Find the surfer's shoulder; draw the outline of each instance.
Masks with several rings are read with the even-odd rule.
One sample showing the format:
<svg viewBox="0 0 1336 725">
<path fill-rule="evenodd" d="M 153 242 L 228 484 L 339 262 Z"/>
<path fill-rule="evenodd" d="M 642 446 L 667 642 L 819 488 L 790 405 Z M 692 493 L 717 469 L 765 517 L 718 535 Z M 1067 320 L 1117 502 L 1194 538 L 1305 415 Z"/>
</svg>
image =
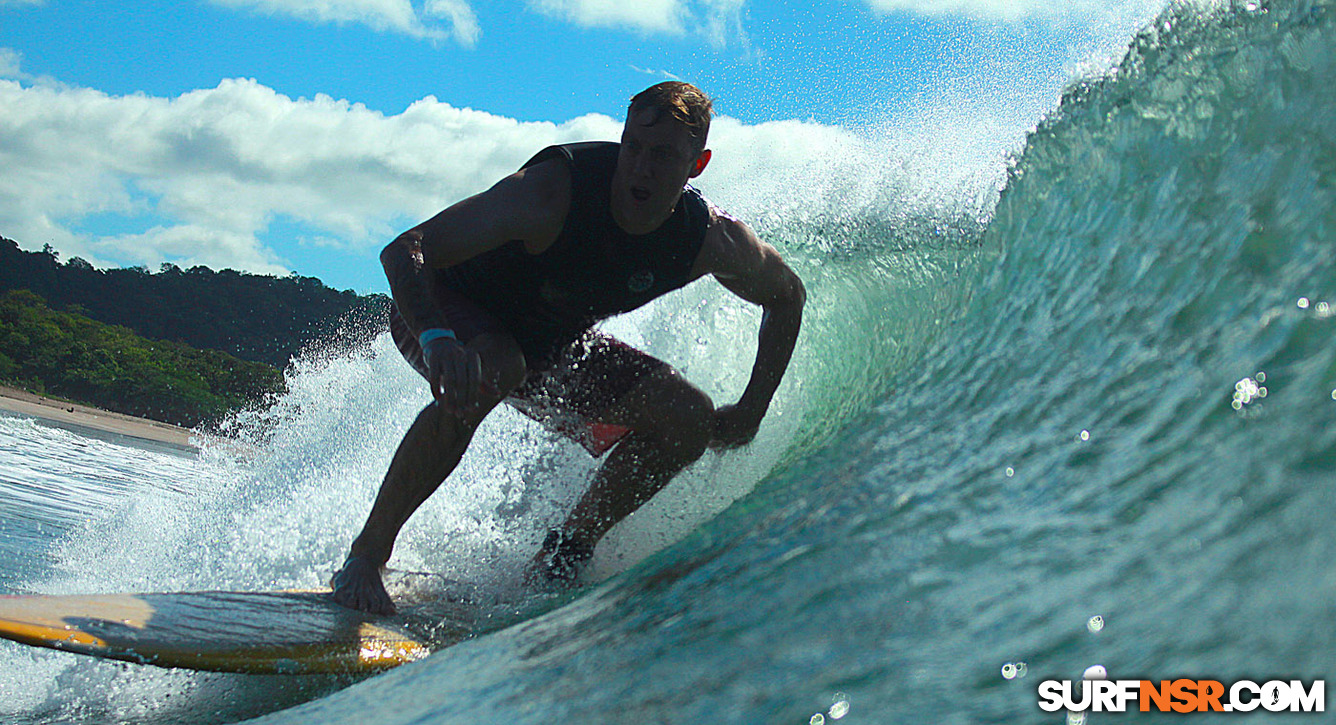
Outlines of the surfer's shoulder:
<svg viewBox="0 0 1336 725">
<path fill-rule="evenodd" d="M 550 245 L 560 232 L 569 209 L 572 193 L 570 169 L 562 159 L 553 158 L 519 170 L 503 178 L 481 196 L 479 210 L 482 216 L 503 229 L 500 234 L 507 239 L 523 240 L 532 253 L 540 251 Z"/>
<path fill-rule="evenodd" d="M 571 194 L 569 173 L 560 161 L 540 163 L 508 175 L 483 192 L 455 203 L 410 231 L 419 238 L 423 263 L 438 268 L 452 266 L 513 241 L 521 241 L 531 253 L 541 252 L 557 238 L 564 223 Z"/>
<path fill-rule="evenodd" d="M 791 306 L 802 309 L 807 295 L 800 279 L 784 261 L 775 247 L 764 241 L 744 222 L 712 206 L 710 226 L 695 268 L 700 276 L 711 274 L 726 287 L 747 301 L 770 307 Z"/>
<path fill-rule="evenodd" d="M 709 218 L 705 236 L 695 267 L 696 276 L 711 274 L 725 278 L 735 276 L 747 266 L 746 261 L 761 252 L 764 244 L 747 224 L 714 204 L 707 202 Z"/>
<path fill-rule="evenodd" d="M 520 209 L 547 215 L 554 214 L 564 216 L 571 200 L 572 180 L 569 164 L 560 158 L 552 158 L 519 170 L 504 178 L 493 188 L 504 194 L 505 198 Z"/>
</svg>

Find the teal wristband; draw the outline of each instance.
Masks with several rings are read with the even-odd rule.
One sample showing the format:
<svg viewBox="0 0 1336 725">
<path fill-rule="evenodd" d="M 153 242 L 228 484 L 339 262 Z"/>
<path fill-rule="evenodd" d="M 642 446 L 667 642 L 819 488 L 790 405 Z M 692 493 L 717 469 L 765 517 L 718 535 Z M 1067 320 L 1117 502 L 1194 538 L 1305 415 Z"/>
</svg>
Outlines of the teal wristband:
<svg viewBox="0 0 1336 725">
<path fill-rule="evenodd" d="M 453 330 L 445 328 L 431 328 L 420 333 L 418 340 L 421 348 L 425 349 L 428 343 L 440 338 L 448 338 L 454 340 L 458 340 Z"/>
</svg>

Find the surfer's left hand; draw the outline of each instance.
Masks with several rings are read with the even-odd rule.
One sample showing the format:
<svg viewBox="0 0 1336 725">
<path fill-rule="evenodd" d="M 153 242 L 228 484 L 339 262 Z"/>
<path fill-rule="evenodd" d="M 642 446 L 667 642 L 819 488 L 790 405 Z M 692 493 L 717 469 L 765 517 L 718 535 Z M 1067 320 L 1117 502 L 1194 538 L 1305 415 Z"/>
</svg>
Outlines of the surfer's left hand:
<svg viewBox="0 0 1336 725">
<path fill-rule="evenodd" d="M 760 416 L 753 411 L 736 405 L 726 405 L 718 407 L 714 414 L 714 430 L 709 447 L 715 449 L 734 449 L 750 443 L 757 433 L 763 412 Z"/>
</svg>

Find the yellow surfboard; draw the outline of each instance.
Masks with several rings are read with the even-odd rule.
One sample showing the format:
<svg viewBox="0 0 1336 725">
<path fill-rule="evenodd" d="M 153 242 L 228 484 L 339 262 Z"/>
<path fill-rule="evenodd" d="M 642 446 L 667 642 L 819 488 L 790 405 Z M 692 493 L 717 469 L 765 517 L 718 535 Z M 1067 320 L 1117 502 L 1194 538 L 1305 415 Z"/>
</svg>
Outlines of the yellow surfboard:
<svg viewBox="0 0 1336 725">
<path fill-rule="evenodd" d="M 432 651 L 472 636 L 476 609 L 467 603 L 444 601 L 400 605 L 400 613 L 390 617 L 362 613 L 335 604 L 326 590 L 255 592 L 214 592 L 53 596 L 0 596 L 0 637 L 35 646 L 148 665 L 226 672 L 284 674 L 359 673 L 383 670 L 423 658 Z"/>
</svg>

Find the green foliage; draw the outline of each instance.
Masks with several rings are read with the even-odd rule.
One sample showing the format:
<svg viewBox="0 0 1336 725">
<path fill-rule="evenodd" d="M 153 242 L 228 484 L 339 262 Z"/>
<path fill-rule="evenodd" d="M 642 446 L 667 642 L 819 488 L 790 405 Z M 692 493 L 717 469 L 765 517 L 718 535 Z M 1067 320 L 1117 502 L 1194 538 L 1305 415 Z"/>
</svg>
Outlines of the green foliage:
<svg viewBox="0 0 1336 725">
<path fill-rule="evenodd" d="M 371 333 L 384 329 L 390 302 L 384 295 L 360 296 L 352 292 L 332 290 L 315 278 L 293 275 L 283 278 L 239 273 L 233 270 L 214 271 L 201 265 L 185 270 L 166 262 L 155 275 L 145 267 L 101 271 L 77 256 L 62 264 L 50 245 L 42 252 L 25 252 L 13 241 L 0 237 L 0 292 L 22 288 L 39 294 L 53 309 L 70 310 L 108 324 L 125 326 L 148 338 L 181 342 L 200 348 L 222 351 L 240 358 L 282 368 L 306 346 L 316 341 L 353 345 L 363 343 Z"/>
<path fill-rule="evenodd" d="M 245 361 L 219 351 L 195 349 L 180 343 L 145 339 L 124 327 L 104 324 L 75 313 L 52 311 L 40 296 L 26 290 L 12 290 L 0 296 L 0 379 L 58 396 L 84 401 L 110 410 L 190 427 L 220 419 L 230 410 L 256 404 L 284 390 L 282 374 L 270 365 Z"/>
<path fill-rule="evenodd" d="M 279 278 L 197 266 L 186 270 L 166 262 L 155 275 L 146 267 L 101 271 L 77 256 L 62 264 L 56 251 L 48 245 L 40 252 L 25 252 L 13 241 L 0 236 L 0 381 L 125 413 L 188 426 L 221 418 L 229 410 L 258 403 L 284 388 L 280 369 L 305 348 L 318 341 L 326 353 L 363 344 L 386 326 L 390 300 L 383 295 L 362 296 L 330 289 L 314 278 L 295 275 Z"/>
<path fill-rule="evenodd" d="M 0 380 L 8 380 L 17 378 L 20 370 L 19 366 L 8 356 L 0 352 Z"/>
</svg>

